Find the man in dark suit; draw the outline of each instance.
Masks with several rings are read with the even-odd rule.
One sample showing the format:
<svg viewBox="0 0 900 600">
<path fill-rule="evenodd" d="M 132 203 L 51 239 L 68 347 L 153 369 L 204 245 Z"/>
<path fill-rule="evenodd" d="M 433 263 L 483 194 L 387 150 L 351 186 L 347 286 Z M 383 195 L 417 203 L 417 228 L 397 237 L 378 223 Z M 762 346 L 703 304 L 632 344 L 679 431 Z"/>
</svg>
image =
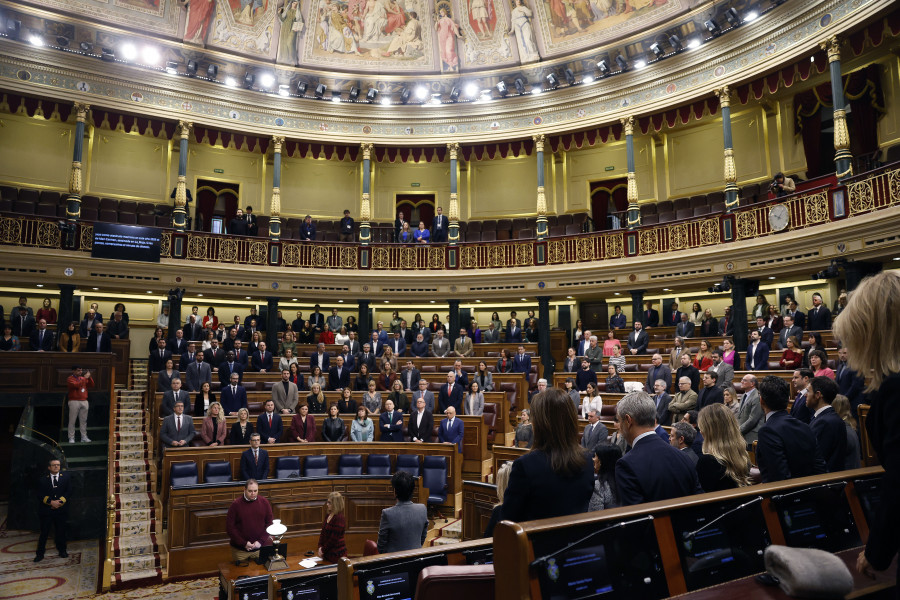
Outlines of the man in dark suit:
<svg viewBox="0 0 900 600">
<path fill-rule="evenodd" d="M 336 358 L 336 366 L 329 368 L 329 389 L 334 390 L 341 390 L 350 386 L 350 369 L 344 366 L 344 360 L 342 356 L 338 355 Z"/>
<path fill-rule="evenodd" d="M 418 389 L 418 383 L 421 377 L 419 370 L 415 368 L 415 366 L 412 360 L 407 360 L 406 367 L 401 374 L 401 380 L 406 391 L 412 391 Z"/>
<path fill-rule="evenodd" d="M 251 434 L 250 443 L 250 447 L 241 454 L 240 467 L 241 479 L 245 481 L 251 479 L 260 480 L 264 480 L 268 478 L 269 465 L 268 454 L 266 450 L 260 448 L 261 438 L 259 433 L 255 432 Z"/>
<path fill-rule="evenodd" d="M 789 337 L 796 337 L 797 342 L 802 342 L 803 330 L 795 324 L 792 315 L 786 315 L 783 319 L 783 326 L 779 334 L 779 343 L 781 348 L 784 349 L 787 347 L 787 341 Z"/>
<path fill-rule="evenodd" d="M 680 358 L 681 366 L 677 369 L 675 378 L 677 382 L 683 377 L 688 378 L 691 382 L 690 389 L 699 394 L 700 374 L 699 370 L 692 364 L 690 353 L 685 351 L 681 354 Z"/>
<path fill-rule="evenodd" d="M 239 383 L 242 383 L 243 379 L 244 368 L 242 364 L 236 360 L 235 351 L 231 351 L 226 354 L 225 360 L 219 365 L 218 372 L 218 378 L 223 387 L 228 385 L 231 380 L 231 375 L 234 373 L 238 374 L 239 378 Z"/>
<path fill-rule="evenodd" d="M 829 472 L 844 470 L 847 451 L 847 429 L 844 422 L 831 405 L 838 393 L 838 385 L 828 377 L 824 376 L 813 377 L 810 386 L 810 391 L 807 403 L 810 409 L 814 411 L 814 416 L 809 425 L 816 438 L 819 450 Z"/>
<path fill-rule="evenodd" d="M 358 369 L 364 364 L 367 366 L 370 373 L 377 370 L 375 353 L 371 351 L 371 345 L 367 343 L 363 345 L 363 349 L 358 358 Z"/>
<path fill-rule="evenodd" d="M 520 343 L 522 340 L 522 329 L 516 319 L 510 319 L 510 321 L 506 332 L 505 343 Z"/>
<path fill-rule="evenodd" d="M 524 346 L 520 345 L 519 344 L 517 354 L 513 357 L 512 364 L 512 372 L 529 374 L 531 371 L 532 364 L 530 355 L 526 354 Z"/>
<path fill-rule="evenodd" d="M 415 409 L 409 414 L 407 429 L 411 442 L 430 442 L 432 438 L 434 422 L 432 412 L 427 409 L 426 405 L 426 401 L 423 396 L 419 396 L 415 401 Z"/>
<path fill-rule="evenodd" d="M 653 307 L 652 301 L 645 301 L 645 309 L 642 315 L 641 323 L 648 328 L 656 327 L 660 324 L 659 313 Z"/>
<path fill-rule="evenodd" d="M 592 334 L 590 330 L 584 330 L 583 332 L 582 339 L 578 341 L 576 348 L 576 356 L 581 357 L 587 356 L 586 355 L 587 350 L 590 346 L 590 338 Z"/>
<path fill-rule="evenodd" d="M 614 305 L 614 314 L 610 318 L 610 329 L 622 329 L 626 327 L 627 323 L 627 319 L 624 313 L 623 314 L 620 305 Z"/>
<path fill-rule="evenodd" d="M 89 309 L 80 324 L 80 336 L 85 339 L 94 331 L 95 324 L 98 322 L 102 323 L 102 319 L 93 309 Z M 15 315 L 11 313 L 10 315 L 11 323 Z"/>
<path fill-rule="evenodd" d="M 731 306 L 724 308 L 724 316 L 719 321 L 718 327 L 720 336 L 734 336 L 734 327 L 735 327 Z"/>
<path fill-rule="evenodd" d="M 172 352 L 167 349 L 167 343 L 164 338 L 157 341 L 157 349 L 149 353 L 149 371 L 152 373 L 156 373 L 165 368 L 167 361 L 173 358 Z"/>
<path fill-rule="evenodd" d="M 235 362 L 240 364 L 245 372 L 249 367 L 249 357 L 247 353 L 243 348 L 243 342 L 236 340 L 234 350 Z"/>
<path fill-rule="evenodd" d="M 202 327 L 196 316 L 192 314 L 183 329 L 184 335 L 188 340 L 201 341 L 202 333 L 203 332 Z"/>
<path fill-rule="evenodd" d="M 705 407 L 714 403 L 719 403 L 724 404 L 724 393 L 722 388 L 718 386 L 718 374 L 715 372 L 707 371 L 702 374 L 703 386 L 698 393 L 698 412 Z"/>
<path fill-rule="evenodd" d="M 600 422 L 600 415 L 598 409 L 591 409 L 588 414 L 588 424 L 585 428 L 580 442 L 581 446 L 592 453 L 598 445 L 605 444 L 609 436 L 609 432 L 606 426 Z"/>
<path fill-rule="evenodd" d="M 129 333 L 128 322 L 124 320 L 122 312 L 116 312 L 113 317 L 107 325 L 107 331 L 111 338 L 112 339 L 129 339 Z"/>
<path fill-rule="evenodd" d="M 275 444 L 281 441 L 283 432 L 283 423 L 281 415 L 275 412 L 275 402 L 270 398 L 264 403 L 264 412 L 259 415 L 257 419 L 256 430 L 260 435 L 262 442 L 268 444 Z"/>
<path fill-rule="evenodd" d="M 667 426 L 671 424 L 671 413 L 668 409 L 672 399 L 667 390 L 671 389 L 664 379 L 658 379 L 654 382 L 652 399 L 656 406 L 658 424 L 662 426 Z"/>
<path fill-rule="evenodd" d="M 51 525 L 54 529 L 55 543 L 59 557 L 67 558 L 67 528 L 68 505 L 71 495 L 71 481 L 68 473 L 60 472 L 61 464 L 60 459 L 52 458 L 48 466 L 48 474 L 39 478 L 38 493 L 40 500 L 39 513 L 41 528 L 34 562 L 39 562 L 43 559 Z"/>
<path fill-rule="evenodd" d="M 663 364 L 662 354 L 656 353 L 651 357 L 652 365 L 648 372 L 645 386 L 645 390 L 650 394 L 654 393 L 656 380 L 662 379 L 666 383 L 664 390 L 671 390 L 672 375 L 670 367 Z"/>
<path fill-rule="evenodd" d="M 203 361 L 204 356 L 203 353 L 194 353 L 195 360 L 190 364 L 188 364 L 185 370 L 185 386 L 189 392 L 199 392 L 204 382 L 211 383 L 212 374 L 211 367 Z M 228 379 L 222 381 L 222 385 L 227 385 Z M 220 382 L 221 380 L 221 368 L 220 370 Z"/>
<path fill-rule="evenodd" d="M 802 329 L 806 329 L 806 314 L 798 309 L 798 305 L 796 301 L 792 300 L 789 306 L 788 314 L 792 316 L 794 321 L 795 325 Z"/>
<path fill-rule="evenodd" d="M 457 384 L 455 374 L 452 370 L 447 375 L 447 383 L 443 384 L 440 389 L 438 399 L 438 408 L 441 412 L 445 412 L 447 408 L 451 407 L 461 412 L 463 399 L 463 387 Z"/>
<path fill-rule="evenodd" d="M 379 331 L 372 331 L 369 343 L 371 350 L 378 359 L 383 355 L 384 349 L 386 347 L 385 342 L 381 340 L 380 336 Z"/>
<path fill-rule="evenodd" d="M 433 221 L 431 231 L 431 238 L 433 243 L 442 243 L 447 242 L 449 223 L 448 219 L 442 212 L 442 207 L 438 206 L 436 210 L 437 214 L 433 217 Z"/>
<path fill-rule="evenodd" d="M 247 206 L 244 218 L 247 223 L 247 235 L 252 236 L 256 236 L 258 233 L 258 227 L 257 218 L 252 212 L 252 206 Z"/>
<path fill-rule="evenodd" d="M 808 402 L 810 389 L 809 385 L 815 374 L 808 367 L 794 370 L 792 378 L 792 384 L 797 393 L 794 399 L 790 412 L 791 416 L 807 424 L 811 422 L 813 414 Z"/>
<path fill-rule="evenodd" d="M 844 347 L 838 348 L 838 362 L 836 366 L 836 382 L 839 388 L 839 393 L 847 397 L 850 403 L 852 413 L 856 416 L 857 407 L 863 400 L 864 379 L 858 375 L 858 373 L 850 368 L 847 361 L 848 357 L 848 350 Z"/>
<path fill-rule="evenodd" d="M 760 332 L 755 330 L 750 333 L 751 340 L 746 353 L 745 366 L 747 370 L 753 371 L 766 370 L 770 367 L 768 365 L 769 355 L 769 346 L 764 343 L 760 338 Z"/>
<path fill-rule="evenodd" d="M 188 392 L 182 389 L 182 383 L 181 379 L 174 376 L 171 382 L 172 389 L 165 392 L 162 398 L 159 411 L 161 418 L 173 414 L 176 402 L 181 402 L 186 406 L 191 406 L 190 399 Z"/>
<path fill-rule="evenodd" d="M 226 357 L 225 353 L 219 345 L 218 340 L 212 339 L 210 348 L 209 348 L 204 351 L 204 359 L 214 371 L 218 369 L 221 363 L 225 361 Z"/>
<path fill-rule="evenodd" d="M 462 454 L 462 450 L 464 435 L 464 425 L 461 419 L 456 418 L 456 409 L 451 405 L 445 411 L 446 418 L 441 421 L 439 429 L 439 442 L 447 444 L 456 444 L 458 447 L 458 452 Z"/>
<path fill-rule="evenodd" d="M 184 402 L 179 400 L 174 403 L 174 412 L 165 417 L 161 426 L 159 436 L 165 447 L 180 447 L 189 445 L 196 435 L 191 416 L 184 413 Z"/>
<path fill-rule="evenodd" d="M 765 483 L 825 473 L 828 469 L 819 451 L 815 435 L 807 425 L 789 415 L 787 411 L 789 392 L 788 384 L 780 378 L 773 376 L 766 376 L 759 385 L 760 404 L 765 414 L 766 424 L 759 430 L 756 456 L 762 479 Z"/>
<path fill-rule="evenodd" d="M 111 343 L 109 335 L 104 330 L 104 324 L 99 321 L 95 323 L 94 329 L 88 338 L 85 351 L 90 352 L 111 352 Z"/>
<path fill-rule="evenodd" d="M 412 393 L 412 402 L 417 403 L 418 399 L 421 398 L 425 401 L 425 407 L 430 413 L 434 414 L 435 410 L 435 398 L 433 392 L 428 389 L 428 381 L 425 379 L 420 379 L 417 390 Z"/>
<path fill-rule="evenodd" d="M 182 329 L 177 329 L 174 334 L 169 340 L 167 344 L 167 349 L 171 352 L 173 357 L 179 357 L 188 351 L 188 344 L 189 340 L 184 339 L 184 333 Z"/>
<path fill-rule="evenodd" d="M 273 369 L 273 358 L 271 353 L 267 351 L 265 342 L 260 342 L 258 346 L 258 350 L 254 353 L 251 359 L 251 370 L 255 372 L 271 372 Z"/>
<path fill-rule="evenodd" d="M 187 350 L 181 355 L 179 367 L 180 370 L 186 370 L 189 365 L 196 361 L 196 354 L 199 354 L 196 350 L 197 346 L 194 342 L 189 342 L 187 346 Z"/>
<path fill-rule="evenodd" d="M 405 339 L 401 336 L 400 332 L 394 332 L 393 337 L 389 340 L 388 344 L 391 348 L 395 357 L 401 357 L 405 355 L 407 346 Z"/>
<path fill-rule="evenodd" d="M 231 378 L 230 385 L 224 386 L 221 390 L 221 404 L 226 416 L 236 416 L 240 408 L 247 408 L 247 396 L 245 388 L 239 384 L 239 375 L 236 373 L 232 373 Z"/>
<path fill-rule="evenodd" d="M 34 317 L 28 314 L 26 307 L 19 307 L 18 313 L 10 315 L 10 322 L 13 335 L 14 335 L 21 339 L 29 338 L 36 325 Z"/>
<path fill-rule="evenodd" d="M 807 315 L 808 326 L 805 328 L 811 331 L 823 331 L 831 329 L 831 311 L 824 305 L 822 297 L 819 293 L 814 293 L 812 297 L 813 307 Z"/>
<path fill-rule="evenodd" d="M 317 346 L 317 351 L 310 356 L 309 363 L 310 371 L 312 372 L 316 366 L 320 367 L 323 373 L 328 373 L 330 369 L 330 353 L 326 352 L 325 348 L 325 344 L 320 342 Z"/>
<path fill-rule="evenodd" d="M 685 314 L 678 310 L 679 306 L 677 302 L 673 302 L 670 306 L 670 310 L 665 313 L 664 324 L 670 326 L 675 326 L 679 325 L 682 321 L 682 315 Z"/>
<path fill-rule="evenodd" d="M 30 351 L 53 351 L 55 348 L 53 332 L 47 329 L 47 321 L 43 318 L 38 321 L 37 328 L 32 331 L 30 337 Z"/>
<path fill-rule="evenodd" d="M 694 452 L 692 448 L 696 435 L 696 431 L 690 424 L 683 422 L 679 422 L 673 425 L 668 435 L 670 445 L 678 450 L 688 457 L 695 466 L 700 457 Z"/>
<path fill-rule="evenodd" d="M 633 332 L 628 336 L 626 344 L 627 348 L 631 355 L 645 354 L 649 343 L 649 336 L 646 331 L 643 330 L 643 323 L 640 321 L 635 321 L 633 325 Z"/>
<path fill-rule="evenodd" d="M 675 332 L 677 336 L 684 338 L 689 338 L 694 337 L 695 327 L 693 323 L 689 319 L 687 313 L 679 313 L 681 320 L 677 323 Z"/>
<path fill-rule="evenodd" d="M 756 318 L 757 330 L 759 332 L 760 340 L 766 344 L 771 350 L 774 340 L 774 333 L 772 329 L 766 325 L 766 320 L 762 317 Z"/>
<path fill-rule="evenodd" d="M 406 342 L 407 346 L 411 345 L 415 340 L 415 334 L 412 329 L 408 328 L 407 320 L 401 320 L 400 329 L 400 335 L 402 339 Z"/>
<path fill-rule="evenodd" d="M 243 212 L 240 208 L 238 208 L 235 217 L 229 222 L 229 233 L 233 235 L 248 236 L 248 225 L 244 217 Z"/>
<path fill-rule="evenodd" d="M 314 332 L 320 332 L 324 330 L 325 324 L 325 317 L 320 310 L 320 305 L 316 304 L 314 307 L 314 311 L 310 314 L 309 318 L 310 324 Z"/>
<path fill-rule="evenodd" d="M 422 504 L 412 503 L 411 498 L 416 485 L 412 476 L 404 471 L 398 471 L 393 474 L 391 482 L 397 502 L 393 507 L 383 509 L 380 520 L 377 545 L 379 553 L 397 552 L 421 548 L 425 541 L 428 529 L 427 507 Z"/>
<path fill-rule="evenodd" d="M 384 404 L 384 409 L 379 416 L 379 429 L 381 432 L 381 441 L 390 442 L 405 442 L 402 430 L 403 422 L 403 413 L 401 409 L 396 409 L 392 400 L 387 399 Z"/>
<path fill-rule="evenodd" d="M 702 493 L 694 464 L 687 456 L 667 443 L 657 434 L 656 407 L 649 395 L 642 391 L 629 393 L 618 402 L 616 410 L 621 432 L 631 449 L 617 464 L 615 476 L 620 503 L 624 506 L 656 501 Z"/>
</svg>

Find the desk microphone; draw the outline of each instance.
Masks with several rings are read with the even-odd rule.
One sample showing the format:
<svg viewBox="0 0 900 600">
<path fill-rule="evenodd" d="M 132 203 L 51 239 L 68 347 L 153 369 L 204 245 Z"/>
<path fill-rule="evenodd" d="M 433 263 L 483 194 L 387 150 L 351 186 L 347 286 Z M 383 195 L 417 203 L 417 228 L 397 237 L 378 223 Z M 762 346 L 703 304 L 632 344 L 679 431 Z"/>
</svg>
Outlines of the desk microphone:
<svg viewBox="0 0 900 600">
<path fill-rule="evenodd" d="M 833 488 L 839 488 L 843 489 L 847 485 L 847 481 L 840 481 L 836 482 L 833 482 L 796 490 L 783 494 L 774 495 L 771 497 L 772 501 L 778 503 L 792 496 L 799 494 L 821 489 L 824 490 L 830 490 Z"/>
<path fill-rule="evenodd" d="M 758 496 L 725 512 L 696 530 L 689 532 L 684 532 L 682 537 L 686 540 L 689 540 L 695 537 L 699 533 L 725 517 L 730 515 L 763 500 L 763 496 Z"/>
</svg>

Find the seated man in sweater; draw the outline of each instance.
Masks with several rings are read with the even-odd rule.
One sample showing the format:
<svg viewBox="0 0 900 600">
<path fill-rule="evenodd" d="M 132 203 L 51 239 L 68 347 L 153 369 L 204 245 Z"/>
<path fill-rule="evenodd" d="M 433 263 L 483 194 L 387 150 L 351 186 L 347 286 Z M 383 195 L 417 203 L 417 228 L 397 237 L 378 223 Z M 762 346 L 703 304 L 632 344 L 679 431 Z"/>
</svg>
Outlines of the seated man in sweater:
<svg viewBox="0 0 900 600">
<path fill-rule="evenodd" d="M 272 545 L 272 539 L 265 530 L 273 521 L 273 514 L 271 506 L 266 498 L 260 496 L 258 482 L 254 479 L 250 479 L 246 481 L 242 496 L 234 500 L 227 513 L 226 528 L 231 546 L 232 558 L 238 565 L 247 565 L 250 558 L 257 558 L 261 547 L 265 545 Z"/>
</svg>

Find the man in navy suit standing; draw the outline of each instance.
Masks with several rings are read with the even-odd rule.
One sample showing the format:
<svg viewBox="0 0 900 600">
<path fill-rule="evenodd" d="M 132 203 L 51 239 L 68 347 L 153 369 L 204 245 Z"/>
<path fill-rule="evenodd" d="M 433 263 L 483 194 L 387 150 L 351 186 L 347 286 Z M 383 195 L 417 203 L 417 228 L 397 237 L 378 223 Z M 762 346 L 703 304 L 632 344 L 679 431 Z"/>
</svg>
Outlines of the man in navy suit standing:
<svg viewBox="0 0 900 600">
<path fill-rule="evenodd" d="M 395 409 L 394 404 L 392 400 L 389 399 L 385 401 L 384 409 L 379 417 L 379 428 L 381 432 L 381 441 L 390 442 L 403 442 L 404 440 L 402 429 L 403 421 L 403 414 L 401 409 Z"/>
<path fill-rule="evenodd" d="M 833 472 L 844 470 L 847 451 L 847 428 L 843 421 L 833 408 L 832 404 L 839 391 L 837 383 L 825 376 L 819 376 L 812 379 L 808 396 L 807 406 L 814 411 L 814 416 L 809 425 L 815 435 L 821 455 L 826 464 L 828 472 Z"/>
<path fill-rule="evenodd" d="M 655 403 L 645 391 L 638 391 L 627 394 L 617 403 L 616 412 L 622 434 L 632 449 L 617 464 L 615 477 L 621 505 L 625 506 L 691 495 L 702 492 L 694 464 L 687 456 L 662 439 L 656 432 L 657 409 Z"/>
<path fill-rule="evenodd" d="M 317 346 L 317 352 L 310 356 L 309 367 L 310 365 L 310 372 L 312 372 L 316 366 L 319 366 L 324 374 L 328 373 L 330 369 L 330 354 L 325 349 L 325 344 L 320 342 Z"/>
<path fill-rule="evenodd" d="M 814 293 L 812 297 L 813 307 L 807 314 L 808 326 L 806 329 L 813 331 L 822 331 L 831 329 L 831 312 L 823 303 L 822 296 L 818 293 Z"/>
<path fill-rule="evenodd" d="M 442 214 L 442 207 L 438 206 L 436 210 L 437 212 L 433 219 L 431 235 L 432 242 L 437 243 L 442 243 L 447 242 L 449 223 L 448 218 Z"/>
<path fill-rule="evenodd" d="M 463 399 L 463 389 L 460 385 L 456 384 L 455 372 L 451 371 L 447 375 L 447 383 L 441 386 L 438 398 L 438 406 L 439 410 L 444 411 L 448 408 L 452 407 L 456 410 L 461 410 Z"/>
<path fill-rule="evenodd" d="M 49 461 L 48 469 L 49 473 L 41 478 L 39 482 L 39 492 L 40 502 L 39 513 L 41 524 L 41 529 L 34 562 L 40 562 L 44 557 L 47 539 L 52 525 L 54 529 L 56 549 L 60 558 L 67 558 L 67 544 L 66 525 L 71 488 L 69 473 L 60 472 L 61 464 L 60 459 L 54 458 Z"/>
<path fill-rule="evenodd" d="M 239 382 L 242 382 L 244 368 L 242 364 L 236 360 L 235 351 L 229 351 L 226 355 L 226 360 L 219 365 L 218 376 L 222 386 L 227 386 L 231 379 L 231 375 L 234 373 L 239 375 Z"/>
<path fill-rule="evenodd" d="M 652 301 L 645 301 L 645 311 L 643 312 L 642 319 L 643 325 L 650 328 L 659 326 L 659 314 L 657 310 L 653 309 L 653 305 Z"/>
<path fill-rule="evenodd" d="M 750 333 L 751 341 L 746 353 L 745 367 L 751 371 L 768 370 L 769 346 L 762 341 L 760 335 L 759 331 L 755 330 Z"/>
<path fill-rule="evenodd" d="M 283 422 L 280 414 L 275 413 L 275 405 L 273 399 L 268 399 L 265 403 L 264 408 L 264 412 L 258 416 L 256 430 L 260 434 L 262 442 L 269 444 L 274 444 L 281 441 L 283 432 Z"/>
<path fill-rule="evenodd" d="M 517 373 L 525 373 L 526 375 L 531 372 L 531 359 L 530 355 L 526 354 L 524 346 L 520 345 L 518 348 L 517 354 L 513 357 L 512 372 Z"/>
<path fill-rule="evenodd" d="M 350 387 L 350 369 L 345 367 L 343 357 L 339 354 L 336 358 L 336 366 L 330 368 L 329 373 L 329 389 L 339 391 L 347 387 Z"/>
<path fill-rule="evenodd" d="M 55 348 L 53 332 L 47 329 L 47 323 L 45 319 L 41 319 L 38 323 L 38 327 L 32 331 L 30 338 L 30 351 L 51 351 Z"/>
<path fill-rule="evenodd" d="M 269 372 L 273 370 L 273 358 L 271 353 L 267 351 L 265 342 L 260 342 L 258 346 L 258 350 L 254 353 L 251 359 L 251 370 L 257 372 Z"/>
<path fill-rule="evenodd" d="M 759 385 L 760 403 L 765 414 L 766 424 L 759 430 L 756 456 L 762 479 L 765 483 L 825 473 L 827 469 L 826 465 L 820 454 L 816 438 L 810 427 L 787 413 L 789 390 L 788 384 L 777 376 L 766 376 Z"/>
<path fill-rule="evenodd" d="M 447 444 L 457 444 L 458 448 L 458 452 L 462 453 L 462 449 L 464 434 L 464 425 L 462 421 L 456 417 L 456 411 L 454 407 L 450 405 L 445 411 L 446 418 L 442 420 L 439 429 L 439 442 Z"/>
<path fill-rule="evenodd" d="M 522 341 L 522 330 L 516 319 L 512 318 L 509 322 L 509 324 L 507 328 L 505 342 L 508 343 L 518 343 Z"/>
<path fill-rule="evenodd" d="M 242 481 L 250 479 L 261 480 L 267 479 L 269 469 L 268 452 L 260 447 L 260 434 L 255 432 L 251 434 L 250 443 L 250 447 L 241 454 L 240 469 Z"/>
<path fill-rule="evenodd" d="M 247 396 L 246 391 L 243 386 L 239 385 L 239 376 L 236 372 L 231 375 L 230 385 L 226 386 L 221 389 L 221 403 L 224 411 L 227 416 L 236 416 L 240 408 L 247 408 Z"/>
</svg>

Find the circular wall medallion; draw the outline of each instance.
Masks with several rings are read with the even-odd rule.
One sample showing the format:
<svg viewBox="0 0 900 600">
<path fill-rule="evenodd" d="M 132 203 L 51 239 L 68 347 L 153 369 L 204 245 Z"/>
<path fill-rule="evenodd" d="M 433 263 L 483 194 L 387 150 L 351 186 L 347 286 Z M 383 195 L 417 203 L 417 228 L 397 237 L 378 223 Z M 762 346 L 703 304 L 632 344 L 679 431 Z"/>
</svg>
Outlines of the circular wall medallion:
<svg viewBox="0 0 900 600">
<path fill-rule="evenodd" d="M 733 271 L 734 269 L 734 265 L 732 262 L 728 262 L 725 266 L 728 271 Z"/>
<path fill-rule="evenodd" d="M 490 124 L 490 129 L 492 130 L 496 130 L 500 128 L 500 126 L 499 122 L 495 121 Z M 536 120 L 538 119 L 537 117 Z M 535 123 L 538 124 L 540 123 Z"/>
<path fill-rule="evenodd" d="M 30 72 L 25 70 L 21 70 L 17 71 L 16 76 L 19 80 L 24 81 L 28 81 L 30 80 L 32 76 Z"/>
<path fill-rule="evenodd" d="M 825 27 L 829 25 L 830 24 L 832 20 L 832 15 L 829 13 L 827 13 L 821 17 L 820 21 L 820 25 L 821 27 Z"/>
<path fill-rule="evenodd" d="M 774 54 L 777 48 L 777 44 L 773 42 L 774 43 L 771 43 L 766 47 L 764 51 L 766 56 L 768 56 Z"/>
<path fill-rule="evenodd" d="M 448 128 L 448 133 L 453 134 L 457 133 L 458 129 L 459 128 L 455 125 L 449 125 Z"/>
<path fill-rule="evenodd" d="M 724 75 L 725 73 L 725 67 L 720 65 L 714 70 L 714 76 L 716 77 L 720 77 Z"/>
<path fill-rule="evenodd" d="M 837 249 L 839 253 L 845 253 L 847 249 L 845 242 L 841 242 L 837 244 Z"/>
<path fill-rule="evenodd" d="M 232 119 L 237 119 L 240 117 L 240 113 L 237 111 L 233 110 L 229 112 L 229 117 Z"/>
<path fill-rule="evenodd" d="M 372 133 L 372 127 L 368 125 L 364 125 L 362 129 L 362 132 L 367 135 Z"/>
<path fill-rule="evenodd" d="M 83 81 L 79 81 L 75 83 L 75 88 L 80 91 L 85 92 L 89 92 L 91 88 L 89 84 L 87 82 Z"/>
<path fill-rule="evenodd" d="M 540 116 L 535 116 L 533 120 L 533 124 L 537 126 L 542 124 L 543 122 L 543 118 Z"/>
<path fill-rule="evenodd" d="M 74 269 L 70 267 L 67 267 L 64 271 L 64 275 L 68 277 L 71 277 L 74 273 Z"/>
<path fill-rule="evenodd" d="M 191 111 L 193 107 L 191 102 L 184 101 L 181 106 L 184 111 Z"/>
<path fill-rule="evenodd" d="M 669 83 L 666 88 L 665 90 L 667 94 L 671 94 L 675 92 L 677 88 L 676 84 L 674 83 Z"/>
<path fill-rule="evenodd" d="M 632 273 L 633 274 L 629 274 L 628 279 L 629 277 L 629 281 L 633 282 L 637 280 L 637 276 L 636 275 Z"/>
<path fill-rule="evenodd" d="M 363 285 L 365 286 L 362 286 L 362 291 L 367 292 L 369 291 L 369 287 L 367 285 Z"/>
<path fill-rule="evenodd" d="M 144 98 L 142 93 L 138 92 L 133 92 L 131 95 L 131 100 L 138 103 L 142 102 Z"/>
<path fill-rule="evenodd" d="M 541 281 L 537 284 L 540 289 L 544 289 L 546 286 L 545 282 Z"/>
<path fill-rule="evenodd" d="M 272 289 L 276 290 L 279 289 L 280 285 L 278 282 L 272 282 L 271 285 Z"/>
</svg>

